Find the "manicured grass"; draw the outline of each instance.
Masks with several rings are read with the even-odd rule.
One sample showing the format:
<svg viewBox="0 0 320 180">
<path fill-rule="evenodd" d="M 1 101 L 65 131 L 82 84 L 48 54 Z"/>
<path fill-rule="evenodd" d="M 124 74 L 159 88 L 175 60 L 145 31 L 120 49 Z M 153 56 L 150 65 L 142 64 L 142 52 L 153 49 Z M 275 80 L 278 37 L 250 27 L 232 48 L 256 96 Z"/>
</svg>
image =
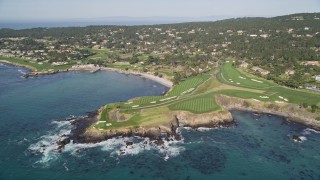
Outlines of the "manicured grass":
<svg viewBox="0 0 320 180">
<path fill-rule="evenodd" d="M 278 97 L 281 96 L 288 99 L 289 102 L 292 103 L 299 104 L 306 103 L 309 105 L 313 105 L 319 103 L 320 103 L 320 94 L 301 90 L 297 90 L 289 88 L 278 86 L 279 87 L 274 87 L 270 88 L 270 91 L 276 92 L 278 92 L 274 95 Z"/>
<path fill-rule="evenodd" d="M 34 70 L 41 72 L 42 71 L 47 71 L 51 69 L 56 70 L 64 70 L 72 67 L 71 66 L 71 65 L 54 66 L 49 63 L 45 62 L 41 63 L 43 64 L 38 64 L 38 63 L 32 60 L 28 60 L 16 58 L 12 58 L 4 57 L 0 56 L 0 60 L 5 60 L 12 63 L 19 65 L 25 66 L 33 69 Z"/>
<path fill-rule="evenodd" d="M 122 103 L 121 106 L 121 108 L 131 108 L 133 106 L 138 106 L 136 105 L 140 106 L 138 107 L 143 106 L 157 104 L 161 102 L 160 100 L 166 98 L 162 96 L 145 96 L 147 97 L 142 97 L 136 100 L 131 103 L 130 102 L 126 103 Z"/>
<path fill-rule="evenodd" d="M 192 77 L 182 82 L 178 85 L 175 85 L 171 91 L 165 96 L 148 96 L 139 98 L 131 102 L 122 103 L 120 104 L 120 108 L 131 108 L 148 106 L 152 105 L 156 105 L 160 103 L 164 103 L 177 99 L 178 96 L 189 94 L 192 92 L 201 84 L 206 80 L 212 76 L 208 74 L 204 74 L 194 77 Z"/>
<path fill-rule="evenodd" d="M 215 100 L 213 93 L 211 93 L 209 94 L 192 98 L 175 104 L 169 106 L 170 110 L 182 110 L 189 111 L 193 113 L 205 113 L 215 111 L 220 109 Z"/>
<path fill-rule="evenodd" d="M 279 101 L 298 104 L 306 103 L 310 105 L 316 104 L 320 105 L 320 93 L 312 92 L 304 90 L 299 90 L 283 87 L 271 82 L 247 73 L 233 67 L 231 62 L 222 65 L 221 70 L 217 75 L 217 79 L 213 78 L 209 79 L 212 75 L 208 73 L 189 78 L 179 84 L 174 86 L 172 90 L 165 96 L 151 96 L 139 98 L 130 103 L 118 103 L 112 104 L 111 108 L 119 107 L 121 114 L 128 118 L 129 120 L 122 122 L 115 122 L 108 117 L 108 109 L 103 110 L 100 121 L 105 121 L 113 124 L 107 127 L 105 122 L 95 126 L 105 129 L 115 129 L 128 127 L 149 126 L 154 126 L 168 122 L 172 117 L 172 111 L 179 110 L 187 111 L 198 114 L 216 111 L 220 110 L 222 108 L 216 103 L 214 95 L 219 94 L 245 99 L 255 99 L 264 102 L 272 102 Z"/>
<path fill-rule="evenodd" d="M 114 129 L 130 127 L 147 126 L 151 126 L 167 122 L 172 117 L 168 108 L 169 107 L 163 106 L 159 106 L 161 107 L 157 107 L 148 109 L 144 109 L 143 111 L 137 110 L 125 110 L 121 113 L 133 115 L 132 116 L 129 120 L 121 122 L 111 121 L 110 120 L 108 116 L 108 110 L 104 109 L 102 113 L 101 112 L 101 117 L 100 121 L 106 121 L 106 122 L 100 123 L 95 125 L 94 127 L 98 129 Z M 111 123 L 113 125 L 107 126 L 106 126 L 107 123 Z"/>
<path fill-rule="evenodd" d="M 232 66 L 232 61 L 223 64 L 220 71 L 217 76 L 218 80 L 224 83 L 235 86 L 239 87 L 243 87 L 254 89 L 261 89 L 267 91 L 261 94 L 257 93 L 250 92 L 250 89 L 246 91 L 231 90 L 219 91 L 219 93 L 231 96 L 242 98 L 252 98 L 257 99 L 263 101 L 281 101 L 288 100 L 284 102 L 299 104 L 306 103 L 310 105 L 320 103 L 320 94 L 318 93 L 308 91 L 300 90 L 293 89 L 280 86 L 274 83 L 255 76 L 242 71 L 237 69 Z M 254 79 L 263 83 L 261 83 L 250 80 Z M 262 98 L 259 96 L 266 96 L 269 98 Z"/>
<path fill-rule="evenodd" d="M 236 97 L 246 99 L 256 99 L 260 101 L 268 102 L 272 102 L 279 101 L 298 104 L 306 103 L 310 105 L 316 104 L 320 102 L 320 95 L 318 94 L 309 93 L 301 91 L 280 87 L 274 87 L 269 91 L 271 92 L 267 91 L 264 93 L 259 93 L 247 91 L 239 90 L 230 90 L 232 89 L 218 91 L 215 93 L 220 94 L 227 95 L 232 97 Z M 263 97 L 267 97 L 268 98 L 263 98 Z M 286 99 L 287 101 L 283 100 Z"/>
<path fill-rule="evenodd" d="M 186 94 L 189 94 L 198 87 L 198 86 L 211 77 L 211 75 L 207 73 L 205 74 L 204 74 L 189 78 L 186 80 L 181 82 L 177 85 L 175 85 L 173 89 L 166 95 L 168 96 L 178 96 Z"/>
<path fill-rule="evenodd" d="M 95 55 L 89 57 L 88 59 L 103 60 L 107 59 L 113 52 L 114 54 L 114 52 L 104 49 L 85 49 L 90 51 L 96 53 Z"/>
<path fill-rule="evenodd" d="M 244 72 L 239 72 L 241 71 L 237 69 L 232 66 L 232 61 L 229 61 L 222 65 L 221 68 L 220 73 L 219 71 L 217 78 L 222 82 L 231 85 L 242 87 L 254 88 L 263 89 L 268 88 L 275 85 L 275 84 L 271 82 L 261 78 L 259 78 Z"/>
<path fill-rule="evenodd" d="M 268 98 L 262 98 L 259 96 L 266 96 L 268 95 L 264 95 L 266 94 L 252 92 L 240 90 L 233 90 L 229 89 L 225 90 L 217 91 L 216 94 L 221 94 L 229 96 L 234 97 L 245 99 L 257 99 L 257 100 L 266 102 L 267 101 L 275 101 L 276 99 L 272 96 L 267 96 L 270 97 Z"/>
<path fill-rule="evenodd" d="M 117 103 L 112 103 L 114 104 L 110 104 L 106 105 L 102 112 L 101 111 L 100 118 L 97 124 L 94 125 L 95 128 L 100 129 L 109 129 L 121 127 L 128 126 L 133 126 L 137 125 L 136 119 L 135 121 L 134 118 L 136 118 L 137 115 L 134 115 L 132 112 L 133 116 L 130 121 L 118 122 L 111 120 L 109 116 L 109 112 L 113 109 L 119 104 Z M 111 126 L 107 126 L 108 122 L 109 123 L 113 124 Z"/>
</svg>

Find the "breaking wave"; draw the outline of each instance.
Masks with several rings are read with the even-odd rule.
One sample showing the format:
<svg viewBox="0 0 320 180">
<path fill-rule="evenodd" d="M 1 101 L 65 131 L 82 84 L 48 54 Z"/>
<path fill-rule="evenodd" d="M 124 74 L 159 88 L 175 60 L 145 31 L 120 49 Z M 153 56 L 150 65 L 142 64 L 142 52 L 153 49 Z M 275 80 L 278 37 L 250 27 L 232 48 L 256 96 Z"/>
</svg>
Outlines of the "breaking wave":
<svg viewBox="0 0 320 180">
<path fill-rule="evenodd" d="M 86 154 L 82 150 L 93 148 L 97 148 L 103 151 L 109 152 L 110 156 L 117 157 L 119 156 L 136 155 L 145 151 L 154 150 L 158 152 L 165 161 L 172 157 L 178 156 L 185 148 L 181 145 L 184 143 L 184 139 L 167 141 L 162 138 L 163 142 L 161 145 L 157 145 L 155 141 L 150 140 L 149 138 L 135 137 L 118 137 L 110 139 L 97 143 L 91 143 L 84 144 L 75 143 L 71 140 L 70 144 L 66 144 L 62 152 L 59 152 L 57 142 L 70 134 L 73 127 L 70 121 L 53 121 L 52 125 L 56 127 L 49 133 L 38 138 L 36 143 L 30 145 L 28 149 L 31 153 L 35 154 L 40 156 L 40 159 L 35 164 L 40 164 L 46 167 L 50 165 L 51 162 L 58 160 L 62 153 L 67 153 L 72 156 L 81 157 Z M 180 133 L 178 129 L 178 133 Z"/>
<path fill-rule="evenodd" d="M 46 135 L 41 136 L 36 143 L 30 145 L 28 149 L 30 151 L 35 154 L 39 155 L 40 154 L 42 158 L 35 163 L 47 164 L 49 162 L 58 158 L 59 152 L 57 151 L 58 147 L 57 141 L 63 136 L 67 136 L 71 133 L 72 127 L 71 122 L 67 121 L 54 121 L 51 123 L 57 127 L 54 130 L 50 132 Z"/>
<path fill-rule="evenodd" d="M 303 135 L 307 135 L 312 133 L 316 133 L 319 134 L 320 132 L 320 131 L 315 130 L 310 128 L 305 128 L 307 129 L 304 129 L 302 133 Z"/>
</svg>

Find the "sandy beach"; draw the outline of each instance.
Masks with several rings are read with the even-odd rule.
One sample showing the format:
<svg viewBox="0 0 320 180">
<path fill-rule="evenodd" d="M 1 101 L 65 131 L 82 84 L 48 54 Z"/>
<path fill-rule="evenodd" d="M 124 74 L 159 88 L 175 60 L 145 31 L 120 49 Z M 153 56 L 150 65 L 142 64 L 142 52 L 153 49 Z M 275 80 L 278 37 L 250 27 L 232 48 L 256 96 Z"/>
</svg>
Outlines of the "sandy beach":
<svg viewBox="0 0 320 180">
<path fill-rule="evenodd" d="M 134 71 L 130 70 L 126 71 L 120 69 L 105 67 L 97 67 L 93 65 L 77 65 L 67 70 L 70 71 L 93 71 L 98 69 L 103 70 L 116 72 L 126 74 L 130 74 L 139 76 L 152 80 L 161 84 L 167 87 L 171 88 L 173 85 L 173 83 L 169 80 L 165 78 L 161 78 L 157 76 L 155 76 L 151 74 Z M 0 62 L 14 65 L 26 68 L 31 70 L 33 72 L 30 74 L 31 76 L 33 75 L 32 73 L 35 73 L 36 69 L 30 66 L 16 63 L 13 63 L 9 61 L 4 60 L 0 60 Z M 36 75 L 39 75 L 44 74 L 42 75 L 48 74 L 52 74 L 49 72 L 36 72 Z M 66 72 L 64 71 L 58 71 L 61 72 Z"/>
<path fill-rule="evenodd" d="M 152 80 L 170 88 L 174 85 L 173 84 L 170 80 L 163 78 L 158 77 L 151 74 L 145 73 L 129 70 L 127 71 L 119 69 L 106 67 L 100 67 L 100 70 L 103 70 L 116 72 L 126 74 L 136 75 Z M 91 71 L 99 69 L 99 67 L 89 66 L 79 66 L 77 67 L 73 66 L 73 67 L 68 70 L 72 70 L 75 71 L 80 70 Z"/>
</svg>

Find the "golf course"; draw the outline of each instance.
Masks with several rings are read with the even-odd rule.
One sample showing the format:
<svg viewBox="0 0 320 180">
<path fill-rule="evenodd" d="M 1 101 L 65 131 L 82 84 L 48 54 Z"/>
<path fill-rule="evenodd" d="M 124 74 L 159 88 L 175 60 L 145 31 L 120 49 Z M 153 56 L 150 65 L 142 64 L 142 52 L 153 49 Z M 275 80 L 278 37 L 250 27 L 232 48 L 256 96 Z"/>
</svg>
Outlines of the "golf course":
<svg viewBox="0 0 320 180">
<path fill-rule="evenodd" d="M 255 76 L 233 66 L 233 60 L 227 60 L 217 69 L 192 77 L 186 79 L 178 84 L 173 86 L 170 91 L 163 96 L 152 96 L 136 98 L 125 102 L 109 104 L 103 107 L 99 115 L 99 121 L 91 126 L 92 128 L 100 131 L 111 130 L 119 130 L 123 128 L 128 128 L 158 126 L 171 120 L 173 113 L 178 112 L 185 111 L 192 114 L 217 113 L 226 111 L 226 109 L 219 105 L 216 101 L 216 96 L 221 95 L 237 98 L 248 101 L 249 106 L 254 106 L 253 102 L 274 104 L 280 107 L 291 104 L 298 105 L 304 104 L 306 111 L 311 112 L 311 106 L 319 105 L 320 101 L 320 95 L 319 93 L 306 90 L 294 89 L 280 86 L 273 82 Z M 315 114 L 319 114 L 319 109 L 317 109 Z"/>
</svg>

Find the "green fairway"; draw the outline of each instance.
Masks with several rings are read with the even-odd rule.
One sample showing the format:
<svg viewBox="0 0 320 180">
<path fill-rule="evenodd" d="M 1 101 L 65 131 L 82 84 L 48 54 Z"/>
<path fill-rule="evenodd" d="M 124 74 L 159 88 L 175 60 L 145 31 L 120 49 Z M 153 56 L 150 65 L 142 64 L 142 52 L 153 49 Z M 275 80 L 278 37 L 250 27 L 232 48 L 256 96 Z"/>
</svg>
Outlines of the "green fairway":
<svg viewBox="0 0 320 180">
<path fill-rule="evenodd" d="M 205 74 L 194 77 L 192 77 L 182 82 L 178 85 L 175 85 L 169 93 L 165 96 L 148 96 L 139 98 L 133 101 L 128 102 L 119 104 L 120 108 L 140 108 L 146 106 L 161 104 L 173 101 L 179 97 L 177 96 L 181 96 L 189 94 L 193 92 L 198 86 L 211 77 L 212 76 L 208 74 Z"/>
<path fill-rule="evenodd" d="M 272 98 L 274 97 L 267 96 L 270 98 L 260 98 L 266 96 L 266 95 L 260 93 L 256 93 L 247 91 L 237 90 L 230 90 L 232 89 L 228 90 L 217 91 L 216 94 L 221 94 L 233 97 L 236 97 L 244 99 L 256 99 L 262 101 L 269 101 L 276 100 Z"/>
<path fill-rule="evenodd" d="M 215 100 L 213 92 L 209 94 L 192 98 L 175 104 L 170 105 L 169 108 L 171 110 L 182 110 L 189 111 L 193 113 L 203 113 L 215 111 L 220 109 Z"/>
<path fill-rule="evenodd" d="M 89 57 L 88 59 L 99 60 L 105 60 L 111 57 L 109 56 L 115 53 L 109 50 L 103 49 L 85 49 L 90 51 L 96 53 L 95 55 Z"/>
<path fill-rule="evenodd" d="M 269 102 L 279 101 L 298 104 L 305 103 L 311 105 L 316 104 L 320 102 L 320 94 L 315 92 L 300 90 L 293 89 L 280 86 L 274 83 L 239 70 L 233 67 L 231 60 L 222 65 L 220 71 L 217 76 L 218 80 L 223 83 L 239 87 L 251 88 L 246 91 L 228 90 L 220 91 L 219 93 L 231 96 L 248 99 L 246 98 L 256 99 L 262 101 L 271 101 Z M 250 92 L 250 89 L 261 89 L 266 91 L 262 94 Z"/>
<path fill-rule="evenodd" d="M 320 93 L 303 90 L 298 90 L 280 86 L 274 83 L 247 73 L 233 67 L 231 62 L 227 62 L 221 66 L 220 71 L 216 74 L 218 78 L 212 78 L 211 74 L 207 73 L 186 79 L 173 87 L 171 91 L 165 96 L 150 96 L 138 98 L 129 102 L 112 104 L 112 108 L 106 109 L 101 113 L 101 124 L 97 124 L 96 126 L 103 129 L 107 129 L 133 127 L 144 125 L 158 125 L 166 122 L 172 118 L 172 111 L 188 111 L 197 114 L 212 112 L 221 110 L 221 107 L 216 103 L 215 96 L 220 94 L 243 99 L 251 99 L 262 102 L 290 103 L 299 104 L 306 103 L 309 105 L 320 105 Z M 109 119 L 109 111 L 115 107 L 119 110 L 120 114 L 128 119 L 127 121 L 119 122 Z M 112 125 L 107 126 L 108 123 L 112 123 Z"/>
<path fill-rule="evenodd" d="M 221 66 L 221 69 L 217 76 L 220 81 L 227 84 L 241 87 L 254 88 L 261 89 L 268 88 L 275 85 L 275 84 L 264 79 L 256 77 L 250 74 L 243 72 L 241 72 L 232 66 L 232 62 L 230 61 L 229 63 L 228 61 Z"/>
<path fill-rule="evenodd" d="M 309 105 L 314 105 L 320 103 L 320 94 L 302 90 L 297 90 L 289 88 L 279 86 L 277 87 L 273 87 L 268 91 L 276 92 L 278 92 L 273 95 L 279 98 L 279 96 L 286 98 L 288 101 L 288 102 L 297 104 L 306 103 Z"/>
<path fill-rule="evenodd" d="M 207 73 L 205 74 L 204 74 L 189 78 L 186 80 L 181 82 L 177 85 L 175 85 L 173 89 L 166 95 L 168 96 L 178 96 L 182 95 L 189 94 L 195 90 L 198 86 L 210 78 L 211 76 L 211 75 Z"/>
<path fill-rule="evenodd" d="M 166 98 L 162 96 L 145 96 L 147 97 L 142 97 L 137 99 L 137 100 L 124 103 L 123 103 L 120 105 L 122 109 L 123 108 L 140 107 L 150 105 L 157 104 L 161 102 L 163 102 L 159 100 L 164 99 Z"/>
<path fill-rule="evenodd" d="M 5 60 L 14 64 L 25 66 L 39 72 L 43 71 L 47 71 L 51 69 L 54 70 L 62 70 L 66 69 L 71 68 L 71 65 L 68 65 L 54 66 L 49 63 L 45 62 L 39 63 L 35 61 L 31 60 L 20 59 L 16 58 L 12 58 L 4 57 L 0 56 L 0 60 Z"/>
</svg>

